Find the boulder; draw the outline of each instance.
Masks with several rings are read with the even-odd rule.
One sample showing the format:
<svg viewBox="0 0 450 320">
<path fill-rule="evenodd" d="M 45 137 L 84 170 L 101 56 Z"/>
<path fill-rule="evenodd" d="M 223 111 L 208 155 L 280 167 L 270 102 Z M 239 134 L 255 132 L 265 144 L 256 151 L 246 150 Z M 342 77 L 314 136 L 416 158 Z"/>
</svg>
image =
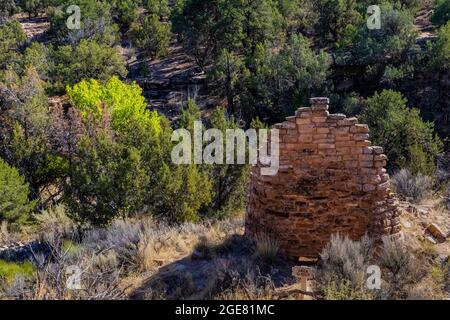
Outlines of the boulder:
<svg viewBox="0 0 450 320">
<path fill-rule="evenodd" d="M 430 223 L 432 224 L 429 224 L 426 230 L 428 232 L 440 243 L 445 242 L 447 237 L 447 235 L 439 226 L 434 223 Z"/>
</svg>

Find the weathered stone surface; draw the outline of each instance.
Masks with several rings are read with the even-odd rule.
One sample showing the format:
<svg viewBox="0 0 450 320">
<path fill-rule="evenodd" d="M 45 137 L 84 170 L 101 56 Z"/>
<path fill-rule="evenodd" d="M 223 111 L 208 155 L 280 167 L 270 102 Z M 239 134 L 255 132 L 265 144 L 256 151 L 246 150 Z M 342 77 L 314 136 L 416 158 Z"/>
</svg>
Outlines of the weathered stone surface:
<svg viewBox="0 0 450 320">
<path fill-rule="evenodd" d="M 426 230 L 439 242 L 445 242 L 447 237 L 447 234 L 443 232 L 441 228 L 437 225 L 435 223 L 431 223 L 427 228 Z"/>
<path fill-rule="evenodd" d="M 389 178 L 384 168 L 387 158 L 383 153 L 383 148 L 371 145 L 369 139 L 369 128 L 365 125 L 357 123 L 357 119 L 328 113 L 328 98 L 312 98 L 311 102 L 312 108 L 299 108 L 295 116 L 288 119 L 290 130 L 280 132 L 280 169 L 276 176 L 261 176 L 260 171 L 262 165 L 258 164 L 252 168 L 251 181 L 248 196 L 248 203 L 246 221 L 246 234 L 251 237 L 261 232 L 269 232 L 279 239 L 280 248 L 284 255 L 294 258 L 305 257 L 316 258 L 330 239 L 332 234 L 341 233 L 357 240 L 366 233 L 377 239 L 387 235 L 398 238 L 401 228 L 397 203 L 390 189 Z"/>
</svg>

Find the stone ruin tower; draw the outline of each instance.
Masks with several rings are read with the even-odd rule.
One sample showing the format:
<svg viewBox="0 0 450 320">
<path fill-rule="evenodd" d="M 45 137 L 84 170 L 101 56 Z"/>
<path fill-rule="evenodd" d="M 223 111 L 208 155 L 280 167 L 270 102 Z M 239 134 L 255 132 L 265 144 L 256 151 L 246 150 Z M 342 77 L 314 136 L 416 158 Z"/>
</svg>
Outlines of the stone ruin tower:
<svg viewBox="0 0 450 320">
<path fill-rule="evenodd" d="M 269 233 L 278 240 L 282 254 L 291 258 L 307 257 L 316 259 L 333 234 L 347 235 L 354 240 L 358 240 L 367 232 L 369 236 L 379 239 L 385 235 L 400 238 L 401 227 L 395 198 L 389 188 L 389 177 L 385 169 L 387 158 L 383 153 L 382 147 L 372 146 L 369 140 L 369 129 L 367 125 L 359 124 L 356 118 L 347 118 L 342 114 L 329 114 L 328 110 L 329 98 L 311 98 L 311 107 L 298 109 L 295 116 L 286 118 L 285 122 L 274 125 L 279 131 L 279 171 L 275 176 L 260 175 L 261 163 L 252 167 L 246 218 L 246 235 L 253 237 L 260 233 Z"/>
</svg>

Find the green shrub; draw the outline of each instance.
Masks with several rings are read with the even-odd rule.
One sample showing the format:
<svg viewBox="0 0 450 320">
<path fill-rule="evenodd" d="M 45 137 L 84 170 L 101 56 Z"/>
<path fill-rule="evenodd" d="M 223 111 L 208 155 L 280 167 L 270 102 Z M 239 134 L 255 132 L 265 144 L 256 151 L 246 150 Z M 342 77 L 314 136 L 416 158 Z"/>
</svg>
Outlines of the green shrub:
<svg viewBox="0 0 450 320">
<path fill-rule="evenodd" d="M 129 215 L 135 213 L 143 207 L 145 196 L 145 192 L 149 179 L 143 168 L 141 156 L 136 148 L 128 147 L 115 141 L 103 132 L 94 137 L 83 137 L 78 147 L 80 152 L 77 157 L 73 159 L 70 169 L 70 183 L 66 185 L 66 200 L 74 218 L 81 222 L 89 222 L 94 225 L 103 225 L 107 224 L 116 217 Z"/>
<path fill-rule="evenodd" d="M 70 0 L 59 0 L 58 7 L 49 7 L 50 33 L 52 38 L 61 44 L 67 44 L 76 45 L 83 40 L 92 40 L 110 46 L 118 43 L 119 37 L 119 27 L 113 23 L 111 12 L 111 5 L 108 1 L 86 0 L 79 0 L 75 3 Z M 81 24 L 80 29 L 75 29 L 71 30 L 67 28 L 67 21 L 70 15 L 66 11 L 69 6 L 75 4 L 80 7 L 81 18 L 80 22 Z"/>
<path fill-rule="evenodd" d="M 353 288 L 348 280 L 344 280 L 338 283 L 332 282 L 324 286 L 323 291 L 324 289 L 324 294 L 323 299 L 326 300 L 370 300 L 374 299 L 373 295 L 366 290 L 359 288 Z"/>
<path fill-rule="evenodd" d="M 171 26 L 170 22 L 161 21 L 155 13 L 142 18 L 137 22 L 132 24 L 131 31 L 133 41 L 136 47 L 144 51 L 145 55 L 153 58 L 163 56 L 168 53 L 171 37 Z"/>
<path fill-rule="evenodd" d="M 435 71 L 439 71 L 439 75 L 441 80 L 442 73 L 450 69 L 450 23 L 449 21 L 438 30 L 438 37 L 436 42 L 430 44 L 431 57 L 430 64 L 431 70 Z"/>
<path fill-rule="evenodd" d="M 405 167 L 410 168 L 415 175 L 420 172 L 424 174 L 433 175 L 435 168 L 436 158 L 442 153 L 442 142 L 434 133 L 434 124 L 431 122 L 426 122 L 422 120 L 419 110 L 407 107 L 407 101 L 402 94 L 391 90 L 384 90 L 380 93 L 376 93 L 371 97 L 367 99 L 366 106 L 362 112 L 360 117 L 362 122 L 368 124 L 371 131 L 371 138 L 374 144 L 383 146 L 388 159 L 388 168 L 391 172 Z"/>
<path fill-rule="evenodd" d="M 26 36 L 19 22 L 15 20 L 11 20 L 4 23 L 0 22 L 0 69 L 5 69 L 8 67 L 16 67 L 20 59 L 20 47 L 24 44 L 26 40 Z"/>
<path fill-rule="evenodd" d="M 115 75 L 124 76 L 128 73 L 125 67 L 125 61 L 116 48 L 111 48 L 107 45 L 91 40 L 82 39 L 78 45 L 74 46 L 65 45 L 57 47 L 51 54 L 53 62 L 53 67 L 51 72 L 51 76 L 56 85 L 64 87 L 68 84 L 72 85 L 84 79 L 94 78 L 101 81 L 106 81 Z"/>
<path fill-rule="evenodd" d="M 28 185 L 23 178 L 15 168 L 9 166 L 4 160 L 0 158 L 0 221 L 6 221 L 13 224 L 20 224 L 24 222 L 29 218 L 30 214 L 34 208 L 35 202 L 29 200 L 28 196 L 29 190 Z"/>
<path fill-rule="evenodd" d="M 3 260 L 0 260 L 0 279 L 6 282 L 6 284 L 10 284 L 19 276 L 26 278 L 30 278 L 34 277 L 36 270 L 35 266 L 31 262 L 27 262 L 20 264 L 7 262 Z"/>
<path fill-rule="evenodd" d="M 431 22 L 437 26 L 440 26 L 446 24 L 450 19 L 450 1 L 446 0 L 438 0 L 436 3 L 431 20 Z"/>
</svg>

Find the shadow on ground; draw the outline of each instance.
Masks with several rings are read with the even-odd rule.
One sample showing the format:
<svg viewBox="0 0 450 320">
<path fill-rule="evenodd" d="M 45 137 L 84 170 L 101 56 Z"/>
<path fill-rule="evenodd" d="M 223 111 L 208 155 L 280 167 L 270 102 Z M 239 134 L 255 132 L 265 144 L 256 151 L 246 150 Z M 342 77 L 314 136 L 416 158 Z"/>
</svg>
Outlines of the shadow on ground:
<svg viewBox="0 0 450 320">
<path fill-rule="evenodd" d="M 254 244 L 242 235 L 232 235 L 220 244 L 212 244 L 200 241 L 195 250 L 190 255 L 162 267 L 131 294 L 131 299 L 215 299 L 225 290 L 244 284 L 258 290 L 260 286 L 265 286 L 269 285 L 275 288 L 295 282 L 291 271 L 294 261 L 287 261 L 277 257 L 273 262 L 264 261 L 254 256 Z"/>
</svg>

